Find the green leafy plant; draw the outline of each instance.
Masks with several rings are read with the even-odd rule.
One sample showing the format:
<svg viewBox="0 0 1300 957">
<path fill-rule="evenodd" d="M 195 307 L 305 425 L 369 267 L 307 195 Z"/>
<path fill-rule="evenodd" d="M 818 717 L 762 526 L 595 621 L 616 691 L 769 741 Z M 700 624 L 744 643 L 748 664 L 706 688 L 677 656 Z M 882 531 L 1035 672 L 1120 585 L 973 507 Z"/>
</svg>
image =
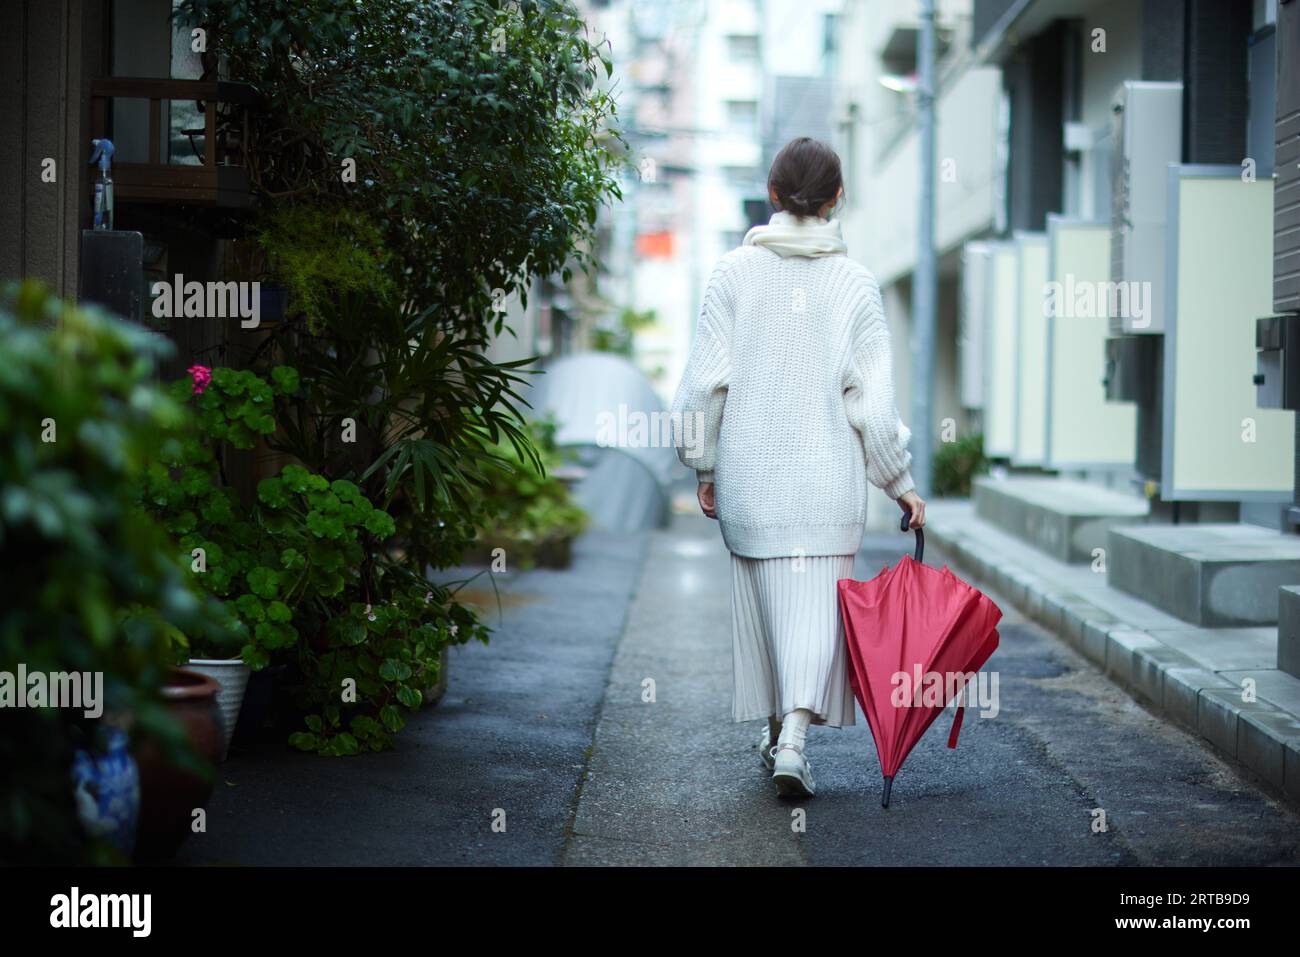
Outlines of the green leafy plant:
<svg viewBox="0 0 1300 957">
<path fill-rule="evenodd" d="M 592 43 L 581 15 L 568 0 L 372 0 L 182 0 L 176 14 L 188 26 L 204 26 L 231 79 L 251 83 L 264 95 L 267 108 L 253 116 L 243 158 L 267 214 L 249 238 L 255 276 L 290 286 L 289 315 L 269 329 L 249 368 L 268 377 L 279 364 L 299 371 L 301 391 L 276 397 L 278 429 L 265 440 L 317 476 L 354 483 L 365 498 L 394 518 L 395 534 L 383 542 L 365 537 L 355 582 L 333 599 L 339 622 L 310 635 L 298 625 L 307 696 L 322 720 L 297 743 L 336 754 L 383 743 L 394 722 L 351 724 L 361 712 L 338 703 L 339 688 L 323 677 L 391 660 L 411 665 L 412 677 L 398 679 L 365 670 L 375 702 L 424 680 L 446 634 L 458 641 L 487 635 L 448 587 L 429 585 L 430 571 L 456 565 L 474 541 L 479 503 L 507 449 L 522 461 L 539 461 L 520 412 L 524 361 L 496 364 L 487 357 L 490 340 L 506 328 L 502 299 L 515 293 L 524 304 L 532 277 L 592 268 L 600 204 L 618 195 L 619 135 L 609 129 L 614 101 L 597 82 L 612 71 L 607 54 Z M 369 654 L 374 640 L 388 649 L 381 658 Z"/>
<path fill-rule="evenodd" d="M 429 587 L 422 592 L 417 588 L 390 590 L 388 601 L 378 604 L 353 602 L 331 617 L 323 632 L 303 649 L 304 669 L 314 677 L 298 694 L 306 711 L 305 730 L 291 735 L 290 743 L 303 750 L 341 756 L 386 748 L 423 702 L 425 691 L 438 681 L 441 650 L 449 644 L 464 643 L 475 638 L 486 642 L 487 632 L 468 608 L 447 600 L 446 589 Z"/>
<path fill-rule="evenodd" d="M 174 760 L 185 759 L 184 734 L 156 696 L 170 663 L 168 636 L 173 627 L 216 640 L 227 622 L 221 608 L 191 590 L 176 562 L 175 547 L 159 524 L 136 506 L 139 482 L 160 453 L 164 435 L 183 425 L 185 410 L 152 385 L 153 370 L 168 352 L 165 340 L 101 313 L 69 306 L 33 281 L 0 289 L 0 533 L 0 576 L 6 591 L 0 606 L 0 669 L 13 673 L 20 662 L 31 672 L 102 672 L 105 714 L 131 715 L 133 735 L 155 737 Z M 74 748 L 88 746 L 95 722 L 76 709 L 0 709 L 0 860 L 47 863 L 113 859 L 108 849 L 82 834 L 73 806 L 69 774 Z"/>
<path fill-rule="evenodd" d="M 490 471 L 490 482 L 480 499 L 479 540 L 483 548 L 504 547 L 516 566 L 526 568 L 536 563 L 540 551 L 550 544 L 571 539 L 585 530 L 589 517 L 573 500 L 567 485 L 556 474 L 564 458 L 555 440 L 556 424 L 548 419 L 530 422 L 530 436 L 538 457 L 523 456 L 509 443 L 499 443 L 493 450 L 500 460 Z"/>
<path fill-rule="evenodd" d="M 321 475 L 358 481 L 371 499 L 393 509 L 412 574 L 454 562 L 473 536 L 471 510 L 494 444 L 502 438 L 524 449 L 517 370 L 527 363 L 493 364 L 484 355 L 489 338 L 505 328 L 501 299 L 516 292 L 525 303 L 531 277 L 593 266 L 594 226 L 601 203 L 620 196 L 616 172 L 623 159 L 611 95 L 597 83 L 613 71 L 608 52 L 592 42 L 581 14 L 569 0 L 373 0 L 181 0 L 175 15 L 188 26 L 204 26 L 231 79 L 251 83 L 266 97 L 266 108 L 254 115 L 244 157 L 255 187 L 272 211 L 253 238 L 278 274 L 302 287 L 292 321 L 278 325 L 256 361 L 289 363 L 301 372 L 305 388 L 298 415 L 282 422 L 281 448 Z M 359 441 L 346 446 L 337 436 L 343 416 L 358 420 Z M 330 285 L 331 254 L 345 258 L 347 280 Z M 297 229 L 304 224 L 337 224 L 337 240 Z"/>
<path fill-rule="evenodd" d="M 177 539 L 176 552 L 196 585 L 225 602 L 240 643 L 215 648 L 181 632 L 172 635 L 181 657 L 225 657 L 237 652 L 255 669 L 266 666 L 269 650 L 290 646 L 297 638 L 290 607 L 279 598 L 280 551 L 300 540 L 290 534 L 282 543 L 273 538 L 266 526 L 274 511 L 263 517 L 243 505 L 234 489 L 226 484 L 220 455 L 226 442 L 235 449 L 252 449 L 258 437 L 274 431 L 273 386 L 250 373 L 221 368 L 214 370 L 200 395 L 192 379 L 179 380 L 169 389 L 174 400 L 189 407 L 193 414 L 183 427 L 170 430 L 155 460 L 147 465 L 139 489 L 140 501 Z M 292 369 L 274 379 L 280 387 L 294 387 Z"/>
<path fill-rule="evenodd" d="M 616 329 L 597 328 L 593 331 L 591 347 L 595 351 L 612 353 L 629 357 L 633 355 L 635 336 L 639 331 L 652 327 L 656 321 L 656 314 L 654 309 L 638 311 L 629 307 L 622 310 L 618 317 Z"/>
<path fill-rule="evenodd" d="M 583 17 L 570 0 L 529 0 L 511 5 L 497 0 L 294 0 L 183 0 L 176 14 L 186 25 L 206 27 L 211 48 L 221 50 L 233 79 L 252 83 L 266 95 L 269 108 L 255 117 L 246 158 L 255 187 L 272 200 L 345 202 L 382 226 L 387 246 L 398 259 L 403 297 L 435 309 L 447 323 L 477 328 L 488 315 L 499 333 L 503 316 L 491 311 L 495 290 L 525 295 L 529 277 L 591 266 L 592 236 L 600 203 L 620 193 L 614 170 L 623 160 L 605 144 L 622 142 L 610 128 L 615 101 L 596 81 L 613 73 L 609 53 L 591 42 Z M 341 174 L 348 159 L 356 161 L 355 181 Z"/>
<path fill-rule="evenodd" d="M 275 206 L 265 213 L 255 231 L 256 248 L 265 255 L 264 274 L 283 283 L 289 291 L 291 310 L 305 317 L 310 331 L 318 331 L 317 317 L 324 311 L 326 303 L 339 296 L 360 293 L 372 294 L 382 298 L 393 298 L 397 293 L 392 257 L 384 245 L 381 230 L 369 218 L 346 207 L 299 205 Z"/>
<path fill-rule="evenodd" d="M 299 679 L 293 693 L 304 714 L 306 730 L 291 735 L 294 746 L 335 756 L 387 747 L 422 700 L 422 689 L 436 682 L 442 647 L 485 634 L 469 612 L 450 602 L 447 591 L 409 578 L 395 586 L 385 550 L 398 531 L 392 516 L 372 503 L 357 484 L 345 479 L 328 480 L 296 463 L 257 483 L 255 499 L 246 506 L 223 478 L 222 456 L 227 446 L 245 451 L 277 431 L 276 406 L 291 402 L 302 386 L 297 369 L 277 365 L 266 380 L 248 371 L 218 368 L 172 384 L 172 396 L 193 408 L 193 427 L 169 436 L 141 491 L 146 502 L 176 538 L 196 584 L 224 601 L 243 640 L 242 657 L 255 670 L 279 659 L 292 665 Z"/>
<path fill-rule="evenodd" d="M 474 540 L 476 511 L 504 447 L 525 460 L 537 456 L 519 410 L 520 363 L 496 364 L 485 356 L 485 340 L 438 331 L 431 313 L 387 300 L 345 295 L 334 298 L 320 315 L 322 334 L 311 335 L 301 315 L 277 326 L 267 339 L 267 350 L 300 371 L 302 389 L 280 401 L 279 427 L 271 446 L 324 475 L 356 482 L 366 496 L 392 515 L 397 528 L 392 547 L 369 554 L 361 565 L 362 589 L 372 603 L 386 601 L 390 590 L 415 589 L 422 595 L 430 570 L 457 565 Z"/>
<path fill-rule="evenodd" d="M 967 434 L 956 441 L 941 443 L 934 457 L 933 466 L 935 495 L 967 497 L 971 494 L 973 477 L 988 471 L 988 461 L 984 454 L 982 433 Z"/>
</svg>

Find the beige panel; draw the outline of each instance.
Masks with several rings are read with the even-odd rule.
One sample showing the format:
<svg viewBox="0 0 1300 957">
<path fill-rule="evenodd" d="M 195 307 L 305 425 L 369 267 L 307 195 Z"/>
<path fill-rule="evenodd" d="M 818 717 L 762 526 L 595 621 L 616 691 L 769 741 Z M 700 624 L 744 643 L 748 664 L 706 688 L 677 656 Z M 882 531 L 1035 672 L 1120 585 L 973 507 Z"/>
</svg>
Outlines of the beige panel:
<svg viewBox="0 0 1300 957">
<path fill-rule="evenodd" d="M 1178 182 L 1176 288 L 1176 314 L 1167 372 L 1174 375 L 1171 465 L 1164 479 L 1168 497 L 1194 498 L 1202 491 L 1228 498 L 1234 493 L 1253 494 L 1277 492 L 1280 499 L 1290 497 L 1293 485 L 1294 413 L 1290 410 L 1257 409 L 1252 377 L 1256 370 L 1255 319 L 1271 314 L 1273 185 L 1270 179 L 1248 184 L 1235 177 L 1184 177 Z"/>
<path fill-rule="evenodd" d="M 1042 465 L 1044 460 L 1046 419 L 1046 322 L 1044 314 L 1044 294 L 1047 278 L 1047 248 L 1045 236 L 1039 234 L 1016 236 L 1017 264 L 1016 384 L 1015 443 L 1011 461 L 1017 465 Z"/>
<path fill-rule="evenodd" d="M 1110 246 L 1109 226 L 1057 222 L 1050 231 L 1053 294 L 1048 297 L 1051 314 L 1047 317 L 1049 358 L 1047 445 L 1045 460 L 1049 468 L 1132 464 L 1136 453 L 1136 405 L 1107 402 L 1102 381 L 1105 371 L 1104 343 L 1108 333 Z"/>
</svg>

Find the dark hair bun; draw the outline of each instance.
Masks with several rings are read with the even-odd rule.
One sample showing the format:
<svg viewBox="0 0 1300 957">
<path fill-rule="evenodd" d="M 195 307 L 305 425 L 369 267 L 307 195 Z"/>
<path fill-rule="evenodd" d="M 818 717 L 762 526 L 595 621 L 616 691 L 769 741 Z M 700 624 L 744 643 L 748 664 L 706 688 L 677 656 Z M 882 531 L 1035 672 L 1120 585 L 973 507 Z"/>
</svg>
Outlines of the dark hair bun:
<svg viewBox="0 0 1300 957">
<path fill-rule="evenodd" d="M 806 137 L 800 137 L 789 142 L 778 152 L 772 163 L 768 179 L 769 194 L 775 193 L 777 209 L 801 216 L 817 216 L 823 206 L 834 202 L 842 186 L 841 161 L 832 149 L 819 141 Z"/>
</svg>

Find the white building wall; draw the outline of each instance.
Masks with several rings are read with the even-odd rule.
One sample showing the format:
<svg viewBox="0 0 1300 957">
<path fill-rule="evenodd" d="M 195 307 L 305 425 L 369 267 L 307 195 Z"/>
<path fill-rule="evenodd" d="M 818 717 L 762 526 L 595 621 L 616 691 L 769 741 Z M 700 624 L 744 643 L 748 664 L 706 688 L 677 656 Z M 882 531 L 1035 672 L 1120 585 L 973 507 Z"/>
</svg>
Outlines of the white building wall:
<svg viewBox="0 0 1300 957">
<path fill-rule="evenodd" d="M 844 0 L 766 0 L 762 5 L 763 35 L 763 65 L 766 76 L 817 76 L 823 73 L 823 23 L 827 15 L 839 13 Z"/>
<path fill-rule="evenodd" d="M 689 201 L 690 269 L 684 276 L 691 293 L 691 309 L 668 335 L 678 344 L 668 359 L 663 380 L 665 395 L 674 391 L 686 359 L 704 285 L 719 258 L 740 243 L 748 224 L 744 214 L 743 200 L 762 196 L 767 170 L 762 167 L 762 128 L 764 99 L 773 76 L 815 76 L 823 71 L 822 49 L 824 16 L 838 9 L 840 0 L 709 0 L 698 5 L 692 89 L 695 98 L 692 124 L 692 183 Z M 736 104 L 753 104 L 751 115 L 740 116 Z"/>
<path fill-rule="evenodd" d="M 846 0 L 841 14 L 836 146 L 846 166 L 846 207 L 840 215 L 850 254 L 876 273 L 892 338 L 897 399 L 904 422 L 911 423 L 913 361 L 911 351 L 911 276 L 917 259 L 918 151 L 914 93 L 891 90 L 886 84 L 900 85 L 882 56 L 896 31 L 918 27 L 916 5 L 875 0 Z M 940 1 L 937 16 L 939 28 L 950 31 L 950 51 L 939 61 L 936 145 L 935 241 L 938 252 L 957 267 L 957 251 L 965 241 L 993 231 L 1000 186 L 996 149 L 1001 80 L 998 69 L 971 65 L 969 56 L 970 0 Z M 932 407 L 936 431 L 947 417 L 962 422 L 957 380 L 956 296 L 939 289 Z M 869 505 L 869 527 L 880 530 L 896 527 L 897 507 L 875 489 Z M 913 446 L 927 438 L 915 435 Z"/>
<path fill-rule="evenodd" d="M 694 285 L 697 306 L 703 286 L 718 259 L 736 244 L 746 225 L 742 207 L 747 185 L 735 179 L 734 170 L 756 168 L 761 160 L 759 109 L 762 87 L 761 57 L 738 57 L 728 36 L 753 37 L 761 49 L 761 21 L 759 0 L 714 0 L 703 5 L 705 14 L 698 28 L 696 47 L 694 185 L 693 209 Z M 740 104 L 752 104 L 752 113 L 741 113 Z"/>
<path fill-rule="evenodd" d="M 620 124 L 628 134 L 634 171 L 624 179 L 624 201 L 611 210 L 625 236 L 623 246 L 628 261 L 625 292 L 615 306 L 654 311 L 655 323 L 636 334 L 633 361 L 645 373 L 665 404 L 670 402 L 687 355 L 695 318 L 695 179 L 692 173 L 696 139 L 697 28 L 707 12 L 704 3 L 675 3 L 668 0 L 613 0 L 608 16 L 620 22 L 621 30 L 609 32 Z M 671 254 L 650 256 L 636 250 L 637 236 L 667 232 L 671 237 Z M 637 31 L 654 39 L 637 45 Z"/>
<path fill-rule="evenodd" d="M 996 170 L 993 131 L 1000 85 L 1000 71 L 982 67 L 966 70 L 950 87 L 942 91 L 939 101 L 936 140 L 937 177 L 935 199 L 935 242 L 940 255 L 958 247 L 966 240 L 993 227 Z M 882 284 L 890 283 L 914 270 L 917 253 L 917 208 L 920 185 L 918 170 L 918 136 L 912 131 L 871 168 L 866 178 L 869 206 L 851 210 L 855 229 L 860 230 L 871 266 Z"/>
</svg>

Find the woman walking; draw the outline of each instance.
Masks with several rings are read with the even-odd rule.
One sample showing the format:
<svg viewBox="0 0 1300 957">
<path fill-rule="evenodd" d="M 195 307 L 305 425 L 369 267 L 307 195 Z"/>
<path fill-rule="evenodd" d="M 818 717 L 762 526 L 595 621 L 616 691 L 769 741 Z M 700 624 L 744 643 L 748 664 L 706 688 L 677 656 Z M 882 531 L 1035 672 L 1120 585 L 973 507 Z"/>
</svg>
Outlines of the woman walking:
<svg viewBox="0 0 1300 957">
<path fill-rule="evenodd" d="M 837 580 L 851 577 L 865 522 L 867 480 L 883 490 L 911 515 L 911 528 L 923 526 L 925 505 L 914 490 L 907 447 L 910 435 L 895 406 L 889 333 L 876 280 L 869 270 L 848 258 L 838 223 L 828 216 L 842 194 L 841 162 L 829 146 L 801 137 L 787 144 L 775 157 L 768 178 L 769 197 L 777 212 L 718 262 L 707 284 L 692 350 L 672 409 L 683 424 L 677 449 L 683 462 L 697 471 L 699 505 L 706 516 L 717 519 L 731 556 L 733 627 L 733 719 L 738 722 L 767 719 L 758 748 L 782 796 L 811 796 L 816 790 L 803 746 L 809 724 L 842 727 L 856 723 L 846 650 L 837 604 Z"/>
</svg>

